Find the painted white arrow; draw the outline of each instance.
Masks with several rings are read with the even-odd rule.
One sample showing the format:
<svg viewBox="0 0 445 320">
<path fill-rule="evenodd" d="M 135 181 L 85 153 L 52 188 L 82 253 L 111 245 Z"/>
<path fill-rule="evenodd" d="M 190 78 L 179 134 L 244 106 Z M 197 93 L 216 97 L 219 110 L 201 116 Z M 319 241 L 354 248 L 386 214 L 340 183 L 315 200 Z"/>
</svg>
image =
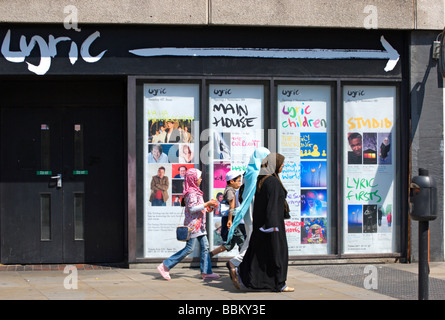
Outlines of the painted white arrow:
<svg viewBox="0 0 445 320">
<path fill-rule="evenodd" d="M 387 72 L 393 70 L 397 63 L 400 56 L 396 50 L 381 36 L 380 40 L 385 50 L 365 50 L 343 49 L 278 49 L 256 48 L 176 48 L 172 47 L 158 48 L 151 48 L 128 50 L 132 54 L 145 57 L 164 56 L 197 56 L 204 57 L 215 56 L 238 57 L 264 58 L 287 59 L 387 59 L 388 61 L 384 69 Z"/>
</svg>

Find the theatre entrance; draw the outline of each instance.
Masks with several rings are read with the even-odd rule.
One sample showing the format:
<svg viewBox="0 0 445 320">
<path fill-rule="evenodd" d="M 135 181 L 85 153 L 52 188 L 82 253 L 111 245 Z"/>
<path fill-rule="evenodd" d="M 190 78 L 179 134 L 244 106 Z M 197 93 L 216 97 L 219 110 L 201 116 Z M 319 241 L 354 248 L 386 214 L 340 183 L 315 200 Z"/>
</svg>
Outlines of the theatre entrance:
<svg viewBox="0 0 445 320">
<path fill-rule="evenodd" d="M 14 263 L 70 263 L 121 262 L 124 258 L 124 216 L 122 108 L 69 107 L 57 108 L 33 107 L 29 108 L 13 107 L 1 108 L 1 263 L 7 264 Z"/>
</svg>

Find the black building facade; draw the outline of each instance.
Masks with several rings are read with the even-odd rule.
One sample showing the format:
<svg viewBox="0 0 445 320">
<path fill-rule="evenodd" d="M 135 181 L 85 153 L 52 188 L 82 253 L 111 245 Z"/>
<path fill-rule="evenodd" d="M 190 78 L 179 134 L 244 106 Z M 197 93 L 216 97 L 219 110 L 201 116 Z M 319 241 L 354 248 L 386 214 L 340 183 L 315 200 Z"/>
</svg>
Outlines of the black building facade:
<svg viewBox="0 0 445 320">
<path fill-rule="evenodd" d="M 284 154 L 287 162 L 282 178 L 289 192 L 291 218 L 286 223 L 291 260 L 391 258 L 407 261 L 415 259 L 415 224 L 409 220 L 409 184 L 418 167 L 428 167 L 439 182 L 440 215 L 431 228 L 431 259 L 443 260 L 442 177 L 443 168 L 442 131 L 433 129 L 443 125 L 443 85 L 437 64 L 428 52 L 436 35 L 432 32 L 336 29 L 83 25 L 81 32 L 54 25 L 2 25 L 0 30 L 1 52 L 0 60 L 1 166 L 0 263 L 92 263 L 115 262 L 140 263 L 160 261 L 183 245 L 175 240 L 174 231 L 182 211 L 175 205 L 182 193 L 181 168 L 198 167 L 204 174 L 203 190 L 207 198 L 217 197 L 222 188 L 220 178 L 228 169 L 242 171 L 251 152 L 259 145 Z M 166 199 L 156 203 L 150 195 L 156 194 L 152 182 L 161 166 L 170 181 Z M 211 246 L 217 246 L 219 216 L 214 212 L 207 217 L 207 229 Z M 161 129 L 169 123 L 182 132 L 180 140 L 165 140 Z M 352 161 L 354 136 L 361 141 L 359 157 Z M 165 160 L 152 161 L 153 151 L 161 145 Z"/>
</svg>

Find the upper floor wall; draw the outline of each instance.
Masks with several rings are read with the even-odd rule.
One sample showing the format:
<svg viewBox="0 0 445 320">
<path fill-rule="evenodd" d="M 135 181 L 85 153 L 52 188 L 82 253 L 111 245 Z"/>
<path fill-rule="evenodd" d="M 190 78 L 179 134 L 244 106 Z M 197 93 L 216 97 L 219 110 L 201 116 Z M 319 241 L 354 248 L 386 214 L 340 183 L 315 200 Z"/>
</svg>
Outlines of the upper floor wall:
<svg viewBox="0 0 445 320">
<path fill-rule="evenodd" d="M 12 1 L 0 0 L 0 23 L 46 23 L 111 24 L 147 24 L 255 26 L 316 27 L 417 30 L 442 30 L 445 25 L 445 0 L 368 0 L 364 1 L 350 0 L 189 0 L 68 0 L 16 0 Z"/>
</svg>

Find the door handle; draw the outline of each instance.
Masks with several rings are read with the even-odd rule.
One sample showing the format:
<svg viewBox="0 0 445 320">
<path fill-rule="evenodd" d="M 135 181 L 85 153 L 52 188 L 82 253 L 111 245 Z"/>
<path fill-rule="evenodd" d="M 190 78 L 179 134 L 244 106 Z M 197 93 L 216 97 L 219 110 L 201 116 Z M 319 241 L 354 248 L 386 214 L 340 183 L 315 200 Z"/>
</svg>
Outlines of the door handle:
<svg viewBox="0 0 445 320">
<path fill-rule="evenodd" d="M 57 179 L 57 180 L 56 184 L 57 188 L 61 188 L 62 186 L 62 174 L 57 174 L 56 176 L 52 176 L 51 179 Z"/>
</svg>

